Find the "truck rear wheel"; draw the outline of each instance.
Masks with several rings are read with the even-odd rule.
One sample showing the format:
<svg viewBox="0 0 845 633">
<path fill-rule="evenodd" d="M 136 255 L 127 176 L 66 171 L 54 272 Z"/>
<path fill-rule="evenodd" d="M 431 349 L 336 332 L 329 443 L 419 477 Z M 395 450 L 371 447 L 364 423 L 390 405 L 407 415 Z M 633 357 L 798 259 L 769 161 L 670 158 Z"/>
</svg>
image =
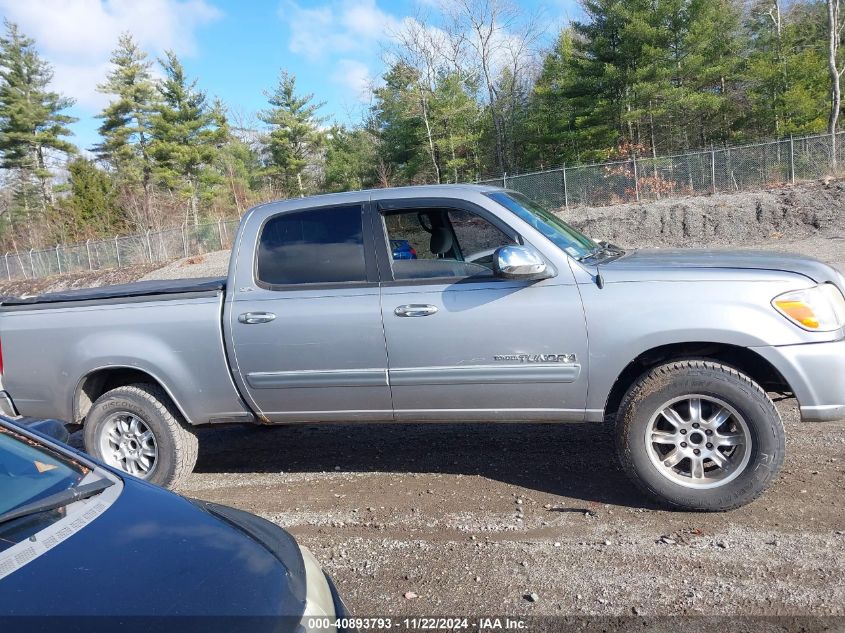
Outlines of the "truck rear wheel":
<svg viewBox="0 0 845 633">
<path fill-rule="evenodd" d="M 197 459 L 198 445 L 196 436 L 184 421 L 166 394 L 157 385 L 133 384 L 112 389 L 98 398 L 87 415 L 83 430 L 83 435 L 86 452 L 115 468 L 155 484 L 171 488 L 176 486 L 192 471 Z"/>
<path fill-rule="evenodd" d="M 758 497 L 770 484 L 782 465 L 785 445 L 783 424 L 776 408 L 763 389 L 749 377 L 731 367 L 706 360 L 685 360 L 667 363 L 652 369 L 635 382 L 622 401 L 617 418 L 617 438 L 620 459 L 625 470 L 635 483 L 651 497 L 678 509 L 706 511 L 724 511 L 744 505 Z"/>
</svg>

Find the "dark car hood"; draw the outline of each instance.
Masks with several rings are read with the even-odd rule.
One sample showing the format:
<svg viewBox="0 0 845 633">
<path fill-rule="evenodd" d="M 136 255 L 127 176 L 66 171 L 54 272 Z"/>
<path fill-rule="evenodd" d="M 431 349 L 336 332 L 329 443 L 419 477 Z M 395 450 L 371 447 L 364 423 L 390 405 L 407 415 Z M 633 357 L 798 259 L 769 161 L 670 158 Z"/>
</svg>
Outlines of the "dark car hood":
<svg viewBox="0 0 845 633">
<path fill-rule="evenodd" d="M 624 256 L 601 265 L 601 269 L 608 281 L 626 281 L 630 278 L 645 279 L 660 279 L 662 271 L 707 270 L 758 270 L 777 271 L 802 275 L 819 283 L 829 281 L 841 286 L 843 282 L 841 275 L 828 265 L 813 258 L 788 253 L 748 250 L 646 249 L 627 251 Z"/>
<path fill-rule="evenodd" d="M 75 616 L 289 616 L 301 616 L 304 610 L 304 579 L 298 569 L 291 570 L 266 548 L 233 524 L 173 493 L 126 477 L 124 489 L 112 506 L 80 531 L 0 581 L 0 615 Z M 296 556 L 301 556 L 293 538 L 279 528 L 277 550 L 296 548 Z"/>
</svg>

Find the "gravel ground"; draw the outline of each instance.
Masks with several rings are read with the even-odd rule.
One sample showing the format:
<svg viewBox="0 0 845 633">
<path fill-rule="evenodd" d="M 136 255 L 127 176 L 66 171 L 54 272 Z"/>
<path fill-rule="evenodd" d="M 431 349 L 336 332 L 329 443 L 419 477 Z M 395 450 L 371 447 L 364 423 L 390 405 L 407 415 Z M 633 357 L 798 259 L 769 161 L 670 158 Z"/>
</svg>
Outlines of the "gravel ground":
<svg viewBox="0 0 845 633">
<path fill-rule="evenodd" d="M 226 276 L 230 255 L 230 250 L 224 250 L 176 261 L 156 270 L 150 272 L 141 278 L 142 280 L 165 279 L 176 279 L 190 277 L 215 277 Z"/>
<path fill-rule="evenodd" d="M 775 484 L 758 502 L 725 514 L 669 512 L 653 507 L 630 485 L 614 461 L 611 431 L 600 424 L 536 425 L 340 425 L 202 429 L 198 467 L 180 492 L 252 511 L 288 529 L 311 550 L 335 579 L 352 612 L 358 616 L 487 614 L 612 616 L 721 615 L 845 615 L 845 434 L 840 424 L 800 424 L 790 400 L 779 405 L 787 430 L 787 463 Z M 536 603 L 523 597 L 536 592 Z"/>
</svg>

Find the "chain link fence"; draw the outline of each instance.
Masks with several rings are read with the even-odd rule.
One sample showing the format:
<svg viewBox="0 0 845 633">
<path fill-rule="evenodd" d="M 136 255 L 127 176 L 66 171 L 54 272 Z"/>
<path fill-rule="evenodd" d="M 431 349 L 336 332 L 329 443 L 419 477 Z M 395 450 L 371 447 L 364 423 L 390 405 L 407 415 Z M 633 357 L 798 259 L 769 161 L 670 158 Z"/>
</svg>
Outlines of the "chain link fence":
<svg viewBox="0 0 845 633">
<path fill-rule="evenodd" d="M 629 202 L 656 200 L 669 197 L 738 191 L 818 178 L 840 173 L 845 162 L 845 132 L 839 132 L 835 139 L 829 134 L 800 137 L 742 146 L 714 149 L 672 156 L 639 158 L 596 164 L 567 167 L 517 175 L 506 175 L 478 183 L 497 185 L 521 192 L 533 199 L 552 208 L 607 205 Z M 26 251 L 10 252 L 0 257 L 0 278 L 9 280 L 41 277 L 72 272 L 89 271 L 165 261 L 231 248 L 239 219 L 220 220 L 141 234 Z"/>
<path fill-rule="evenodd" d="M 478 182 L 499 186 L 518 191 L 539 202 L 553 208 L 585 206 L 602 206 L 628 202 L 647 201 L 670 197 L 739 191 L 819 178 L 841 172 L 845 157 L 845 132 L 838 132 L 835 139 L 830 134 L 801 137 L 748 145 L 707 150 L 673 156 L 633 158 L 627 160 L 575 166 L 517 175 L 508 175 Z"/>
<path fill-rule="evenodd" d="M 9 252 L 0 258 L 0 279 L 8 280 L 44 277 L 57 274 L 115 268 L 172 260 L 230 248 L 240 219 L 221 219 L 215 221 L 134 235 L 67 245 L 58 245 L 53 248 L 14 252 Z"/>
</svg>

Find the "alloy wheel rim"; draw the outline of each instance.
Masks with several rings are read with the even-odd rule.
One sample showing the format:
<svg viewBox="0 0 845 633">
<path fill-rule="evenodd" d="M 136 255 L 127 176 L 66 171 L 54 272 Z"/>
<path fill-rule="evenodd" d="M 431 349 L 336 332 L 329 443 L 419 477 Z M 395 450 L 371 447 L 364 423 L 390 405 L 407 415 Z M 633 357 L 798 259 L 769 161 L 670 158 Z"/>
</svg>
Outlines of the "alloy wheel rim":
<svg viewBox="0 0 845 633">
<path fill-rule="evenodd" d="M 660 474 L 674 483 L 690 488 L 703 489 L 723 486 L 738 477 L 746 468 L 750 459 L 752 439 L 749 427 L 743 416 L 733 406 L 720 399 L 709 395 L 691 394 L 672 399 L 657 408 L 647 424 L 644 438 L 650 460 Z"/>
<path fill-rule="evenodd" d="M 100 453 L 107 464 L 137 477 L 146 479 L 153 471 L 157 462 L 158 454 L 156 438 L 144 420 L 131 412 L 120 411 L 112 414 L 105 421 L 100 437 Z"/>
</svg>

